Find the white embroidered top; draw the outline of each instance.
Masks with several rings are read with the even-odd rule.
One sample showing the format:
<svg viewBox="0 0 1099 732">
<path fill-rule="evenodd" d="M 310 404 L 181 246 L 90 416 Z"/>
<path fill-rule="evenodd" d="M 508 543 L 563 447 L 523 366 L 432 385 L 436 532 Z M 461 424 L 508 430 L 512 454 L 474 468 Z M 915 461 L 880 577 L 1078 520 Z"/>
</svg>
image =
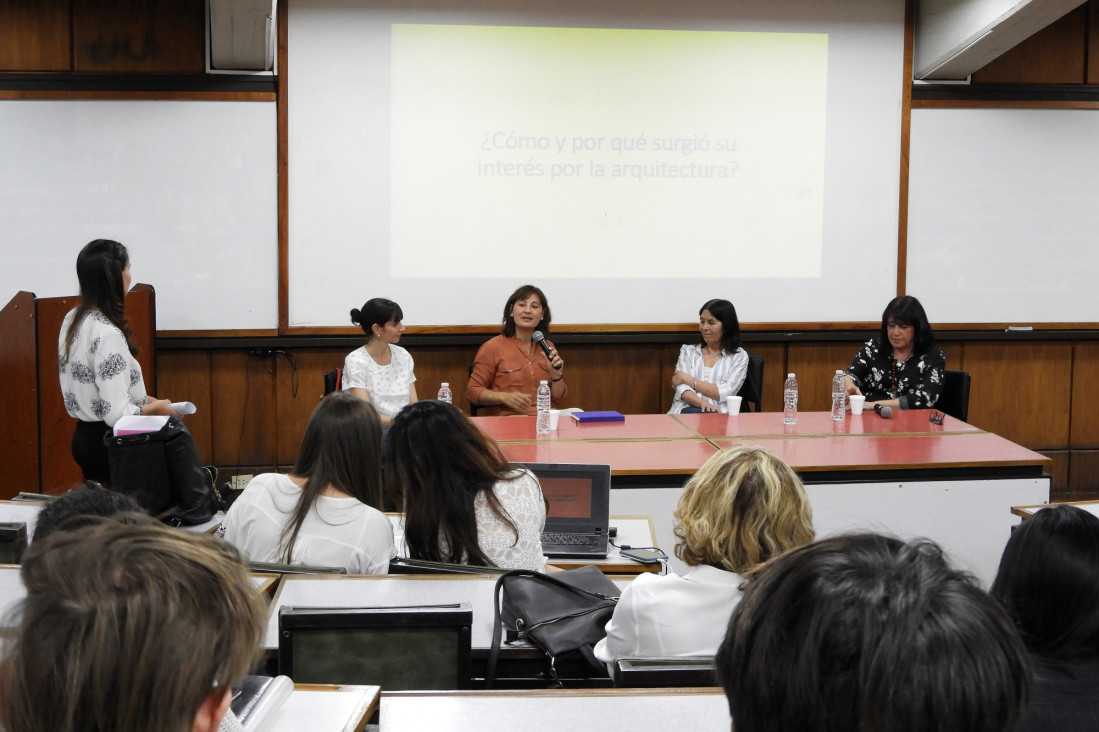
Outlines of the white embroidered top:
<svg viewBox="0 0 1099 732">
<path fill-rule="evenodd" d="M 372 402 L 379 413 L 391 417 L 395 416 L 399 410 L 408 404 L 411 385 L 416 379 L 414 372 L 414 362 L 408 351 L 399 346 L 390 344 L 391 362 L 383 366 L 376 363 L 364 346 L 350 353 L 345 359 L 342 381 L 342 389 L 363 388 L 368 392 Z"/>
<path fill-rule="evenodd" d="M 537 478 L 525 469 L 520 478 L 510 481 L 498 481 L 492 488 L 501 505 L 516 525 L 518 536 L 492 512 L 482 493 L 477 496 L 474 503 L 479 546 L 493 564 L 501 568 L 543 571 L 546 559 L 542 552 L 541 535 L 545 525 L 546 511 L 541 488 Z"/>
<path fill-rule="evenodd" d="M 86 422 L 104 422 L 112 428 L 121 416 L 141 414 L 141 406 L 148 401 L 140 365 L 130 352 L 124 334 L 98 310 L 91 310 L 79 325 L 68 358 L 65 353 L 66 336 L 76 312 L 75 308 L 65 316 L 60 329 L 58 348 L 59 380 L 65 407 L 70 416 Z"/>
</svg>

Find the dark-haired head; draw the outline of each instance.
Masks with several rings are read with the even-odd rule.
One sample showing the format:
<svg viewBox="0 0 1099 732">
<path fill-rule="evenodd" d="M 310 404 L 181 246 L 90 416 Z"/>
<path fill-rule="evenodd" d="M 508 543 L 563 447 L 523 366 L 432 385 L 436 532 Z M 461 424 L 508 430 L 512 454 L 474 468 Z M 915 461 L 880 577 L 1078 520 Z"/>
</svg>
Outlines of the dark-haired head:
<svg viewBox="0 0 1099 732">
<path fill-rule="evenodd" d="M 967 575 L 949 567 L 937 545 L 923 539 L 905 543 L 893 538 L 867 534 L 835 537 L 803 547 L 771 561 L 749 584 L 734 614 L 716 660 L 718 677 L 724 686 L 737 732 L 783 731 L 788 730 L 931 732 L 950 729 L 971 732 L 1009 732 L 1024 709 L 1029 695 L 1030 672 L 1024 647 L 1007 614 Z"/>
<path fill-rule="evenodd" d="M 491 510 L 514 530 L 515 524 L 496 498 L 493 487 L 497 481 L 508 479 L 514 472 L 494 441 L 477 429 L 461 411 L 449 404 L 432 400 L 422 400 L 404 407 L 394 418 L 385 445 L 386 489 L 396 505 L 404 505 L 406 542 L 412 558 L 486 566 L 492 564 L 479 546 L 474 504 L 477 494 L 483 494 Z"/>
<path fill-rule="evenodd" d="M 740 346 L 740 331 L 739 322 L 735 308 L 730 301 L 723 299 L 713 299 L 706 302 L 699 310 L 699 315 L 702 316 L 703 312 L 707 311 L 722 324 L 722 348 L 726 353 L 734 354 Z"/>
<path fill-rule="evenodd" d="M 116 241 L 105 239 L 96 239 L 85 245 L 78 255 L 76 267 L 80 289 L 81 301 L 66 336 L 65 354 L 68 355 L 78 328 L 85 315 L 92 310 L 98 310 L 125 335 L 130 352 L 136 356 L 138 350 L 130 341 L 132 331 L 124 315 L 125 283 L 125 272 L 129 262 L 128 252 L 125 246 Z"/>
<path fill-rule="evenodd" d="M 128 495 L 107 489 L 93 481 L 86 481 L 84 486 L 68 492 L 46 504 L 37 516 L 33 540 L 38 542 L 58 530 L 71 530 L 93 523 L 100 517 L 113 517 L 122 514 L 145 514 L 146 512 Z"/>
<path fill-rule="evenodd" d="M 551 310 L 544 293 L 540 288 L 528 284 L 520 287 L 511 294 L 507 301 L 503 310 L 502 333 L 508 337 L 513 337 L 516 333 L 516 325 L 512 313 L 513 308 L 516 303 L 532 295 L 537 296 L 542 306 L 542 318 L 535 328 L 535 330 L 541 331 L 545 337 L 550 338 Z"/>
<path fill-rule="evenodd" d="M 380 334 L 374 330 L 375 326 L 380 329 L 390 322 L 399 322 L 403 320 L 403 311 L 397 303 L 385 298 L 373 298 L 365 302 L 361 309 L 353 308 L 350 312 L 351 322 L 361 328 L 369 340 Z"/>
<path fill-rule="evenodd" d="M 338 391 L 325 396 L 314 409 L 309 419 L 292 474 L 305 479 L 301 498 L 283 532 L 282 544 L 285 548 L 285 561 L 289 561 L 297 535 L 305 518 L 324 489 L 329 486 L 380 510 L 382 477 L 380 454 L 382 429 L 380 419 L 373 405 L 347 391 Z"/>
<path fill-rule="evenodd" d="M 1099 659 L 1099 518 L 1078 507 L 1059 505 L 1040 510 L 1014 530 L 1006 545 L 991 592 L 1004 606 L 1015 622 L 1029 651 L 1037 656 L 1060 660 Z"/>
<path fill-rule="evenodd" d="M 891 320 L 902 325 L 911 325 L 914 329 L 913 354 L 920 355 L 925 354 L 935 345 L 935 339 L 923 307 L 914 296 L 905 295 L 894 298 L 886 307 L 882 315 L 880 334 L 882 346 L 891 350 L 887 324 Z"/>
</svg>

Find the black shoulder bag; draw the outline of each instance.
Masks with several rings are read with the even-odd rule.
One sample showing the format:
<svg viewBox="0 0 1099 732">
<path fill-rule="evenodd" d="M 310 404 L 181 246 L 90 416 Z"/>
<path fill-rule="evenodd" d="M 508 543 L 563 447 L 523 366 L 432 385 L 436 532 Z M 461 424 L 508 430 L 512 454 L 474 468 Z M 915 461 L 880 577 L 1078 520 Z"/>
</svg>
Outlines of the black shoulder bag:
<svg viewBox="0 0 1099 732">
<path fill-rule="evenodd" d="M 592 664 L 593 671 L 605 674 L 607 669 L 594 657 L 592 646 L 605 636 L 605 626 L 612 615 L 621 591 L 596 566 L 591 565 L 560 573 L 547 574 L 526 570 L 512 570 L 500 576 L 495 584 L 493 634 L 485 675 L 485 688 L 491 688 L 495 678 L 503 625 L 518 633 L 518 637 L 545 652 L 549 658 L 551 674 L 556 682 L 556 662 L 559 657 L 575 652 Z"/>
<path fill-rule="evenodd" d="M 158 432 L 116 436 L 109 432 L 103 437 L 108 449 L 112 489 L 130 495 L 144 509 L 166 523 L 177 525 L 194 525 L 209 521 L 220 507 L 212 474 L 202 465 L 193 439 L 180 418 L 174 414 Z"/>
</svg>

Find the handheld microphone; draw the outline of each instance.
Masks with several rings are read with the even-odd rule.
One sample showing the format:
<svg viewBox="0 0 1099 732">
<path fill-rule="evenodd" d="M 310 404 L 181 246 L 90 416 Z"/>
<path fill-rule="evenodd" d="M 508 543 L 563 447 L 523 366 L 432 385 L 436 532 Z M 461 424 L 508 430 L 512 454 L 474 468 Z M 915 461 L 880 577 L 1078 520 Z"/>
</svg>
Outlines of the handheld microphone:
<svg viewBox="0 0 1099 732">
<path fill-rule="evenodd" d="M 540 331 L 535 331 L 532 336 L 533 341 L 538 344 L 548 359 L 550 358 L 551 349 L 547 342 L 546 342 L 544 334 Z M 553 367 L 558 370 L 562 367 L 560 365 Z"/>
<path fill-rule="evenodd" d="M 890 419 L 894 410 L 889 406 L 879 404 L 875 404 L 874 409 L 883 419 Z"/>
</svg>

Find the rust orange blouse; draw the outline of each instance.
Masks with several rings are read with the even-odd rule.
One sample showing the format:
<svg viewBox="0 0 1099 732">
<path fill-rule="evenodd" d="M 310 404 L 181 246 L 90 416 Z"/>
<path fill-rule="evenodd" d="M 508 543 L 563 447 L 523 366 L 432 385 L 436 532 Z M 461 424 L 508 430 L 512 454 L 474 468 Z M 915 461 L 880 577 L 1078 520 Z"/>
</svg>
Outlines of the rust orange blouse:
<svg viewBox="0 0 1099 732">
<path fill-rule="evenodd" d="M 552 381 L 556 375 L 541 349 L 533 344 L 529 355 L 517 338 L 505 336 L 501 334 L 483 344 L 476 355 L 466 392 L 467 399 L 474 404 L 479 404 L 480 395 L 484 390 L 522 392 L 530 395 L 531 405 L 528 411 L 520 413 L 514 412 L 503 405 L 490 405 L 479 408 L 479 416 L 493 416 L 519 414 L 536 415 L 536 392 L 540 380 Z M 553 405 L 556 409 L 568 394 L 567 387 L 559 396 L 553 398 Z M 548 339 L 546 344 L 553 345 Z"/>
</svg>

